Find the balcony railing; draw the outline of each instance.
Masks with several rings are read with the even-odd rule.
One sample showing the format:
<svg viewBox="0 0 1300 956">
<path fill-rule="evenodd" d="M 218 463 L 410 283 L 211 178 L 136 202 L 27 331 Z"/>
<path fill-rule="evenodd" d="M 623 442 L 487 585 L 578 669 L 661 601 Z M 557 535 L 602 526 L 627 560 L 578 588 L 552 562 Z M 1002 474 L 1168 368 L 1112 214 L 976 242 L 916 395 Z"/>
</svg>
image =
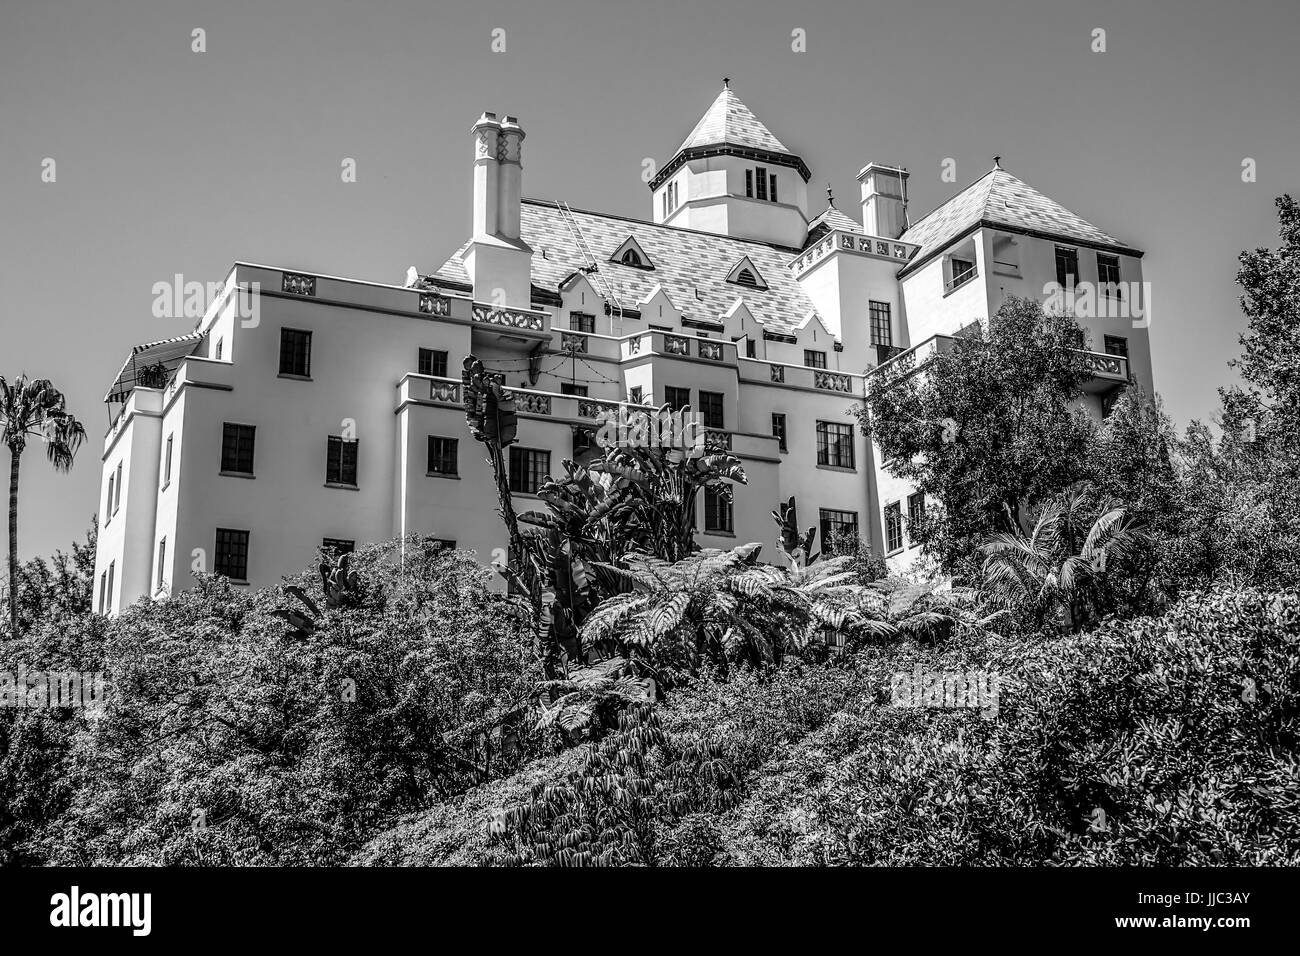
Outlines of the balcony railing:
<svg viewBox="0 0 1300 956">
<path fill-rule="evenodd" d="M 954 276 L 945 283 L 945 294 L 948 294 L 965 285 L 978 276 L 978 267 L 973 265 L 970 269 Z"/>
<path fill-rule="evenodd" d="M 473 322 L 526 331 L 545 332 L 545 313 L 528 310 L 497 307 L 479 303 L 475 303 L 472 308 Z"/>
<path fill-rule="evenodd" d="M 820 370 L 814 372 L 814 386 L 825 390 L 848 393 L 852 392 L 852 378 L 847 374 Z"/>
</svg>

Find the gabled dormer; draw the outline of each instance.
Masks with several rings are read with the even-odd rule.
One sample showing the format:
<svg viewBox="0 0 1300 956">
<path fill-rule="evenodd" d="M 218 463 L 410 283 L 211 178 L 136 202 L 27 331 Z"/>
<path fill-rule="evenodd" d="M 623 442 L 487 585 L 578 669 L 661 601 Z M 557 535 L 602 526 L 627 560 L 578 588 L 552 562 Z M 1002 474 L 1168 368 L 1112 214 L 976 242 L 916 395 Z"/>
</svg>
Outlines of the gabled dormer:
<svg viewBox="0 0 1300 956">
<path fill-rule="evenodd" d="M 635 268 L 653 270 L 655 266 L 634 235 L 629 235 L 610 257 L 610 261 Z"/>
<path fill-rule="evenodd" d="M 764 291 L 768 288 L 767 282 L 748 256 L 744 256 L 733 265 L 728 274 L 726 281 L 743 287 Z"/>
</svg>

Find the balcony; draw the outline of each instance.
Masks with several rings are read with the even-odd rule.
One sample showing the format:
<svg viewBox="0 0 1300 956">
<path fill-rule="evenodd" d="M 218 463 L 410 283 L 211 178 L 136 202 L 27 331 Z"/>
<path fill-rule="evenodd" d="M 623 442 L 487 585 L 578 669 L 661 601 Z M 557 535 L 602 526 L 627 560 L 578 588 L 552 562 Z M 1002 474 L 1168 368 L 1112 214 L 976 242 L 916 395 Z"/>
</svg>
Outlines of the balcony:
<svg viewBox="0 0 1300 956">
<path fill-rule="evenodd" d="M 978 266 L 972 266 L 971 268 L 960 273 L 945 282 L 944 295 L 947 296 L 978 277 Z"/>
<path fill-rule="evenodd" d="M 527 309 L 500 307 L 476 302 L 472 304 L 471 315 L 476 333 L 480 330 L 499 332 L 498 340 L 524 342 L 530 346 L 540 340 L 549 340 L 551 336 L 548 319 L 549 313 Z"/>
</svg>

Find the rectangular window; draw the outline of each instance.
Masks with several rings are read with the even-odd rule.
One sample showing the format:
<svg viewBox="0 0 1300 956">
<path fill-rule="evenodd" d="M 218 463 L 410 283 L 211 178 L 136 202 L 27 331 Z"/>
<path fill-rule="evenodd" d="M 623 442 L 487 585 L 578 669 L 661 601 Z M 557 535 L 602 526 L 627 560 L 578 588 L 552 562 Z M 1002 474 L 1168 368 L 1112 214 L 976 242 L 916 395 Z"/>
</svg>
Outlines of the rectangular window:
<svg viewBox="0 0 1300 956">
<path fill-rule="evenodd" d="M 684 408 L 690 404 L 690 389 L 673 386 L 665 386 L 665 401 L 671 411 L 678 411 Z"/>
<path fill-rule="evenodd" d="M 223 424 L 223 437 L 221 467 L 221 472 L 253 475 L 254 460 L 255 426 L 227 422 Z"/>
<path fill-rule="evenodd" d="M 550 452 L 513 446 L 510 449 L 509 478 L 510 490 L 517 493 L 536 494 L 549 476 Z"/>
<path fill-rule="evenodd" d="M 444 378 L 447 377 L 448 355 L 447 351 L 420 348 L 418 355 L 418 374 Z"/>
<path fill-rule="evenodd" d="M 834 542 L 837 536 L 858 538 L 858 516 L 856 512 L 828 509 L 819 509 L 820 517 L 820 534 L 823 554 L 830 556 L 835 555 Z"/>
<path fill-rule="evenodd" d="M 745 194 L 747 198 L 753 198 L 754 194 L 753 183 L 753 170 L 745 170 Z"/>
<path fill-rule="evenodd" d="M 171 479 L 172 458 L 173 450 L 174 434 L 167 436 L 164 461 L 163 488 L 167 487 L 170 483 Z"/>
<path fill-rule="evenodd" d="M 106 525 L 114 514 L 114 509 L 113 504 L 116 485 L 116 474 L 110 474 L 105 505 L 105 523 Z"/>
<path fill-rule="evenodd" d="M 219 338 L 216 342 L 214 356 L 217 361 L 222 360 L 223 352 L 223 339 Z"/>
<path fill-rule="evenodd" d="M 239 581 L 247 581 L 247 565 L 249 545 L 249 532 L 244 530 L 217 528 L 214 561 L 214 573 Z"/>
<path fill-rule="evenodd" d="M 900 502 L 895 502 L 885 507 L 884 514 L 886 549 L 889 554 L 903 548 L 903 536 L 901 506 Z"/>
<path fill-rule="evenodd" d="M 817 448 L 817 464 L 835 467 L 855 468 L 853 428 L 850 424 L 819 421 L 816 424 Z"/>
<path fill-rule="evenodd" d="M 705 506 L 705 532 L 711 532 L 734 533 L 733 503 L 723 490 L 706 487 L 704 496 Z"/>
<path fill-rule="evenodd" d="M 915 543 L 915 529 L 924 517 L 926 506 L 924 493 L 916 492 L 907 497 L 907 519 L 909 535 Z"/>
<path fill-rule="evenodd" d="M 1113 335 L 1104 335 L 1104 347 L 1106 354 L 1125 357 L 1128 357 L 1128 341 L 1126 337 Z"/>
<path fill-rule="evenodd" d="M 975 265 L 973 261 L 951 256 L 950 262 L 952 277 L 949 289 L 954 289 L 975 275 Z"/>
<path fill-rule="evenodd" d="M 328 436 L 326 483 L 346 485 L 355 487 L 357 483 L 358 440 L 346 440 L 338 436 Z"/>
<path fill-rule="evenodd" d="M 722 393 L 716 393 L 700 390 L 699 394 L 700 410 L 703 426 L 710 428 L 724 429 L 724 397 Z"/>
<path fill-rule="evenodd" d="M 458 475 L 458 439 L 430 435 L 428 439 L 427 462 L 427 473 L 437 475 Z"/>
<path fill-rule="evenodd" d="M 827 359 L 825 351 L 811 350 L 804 350 L 804 365 L 817 369 L 826 369 L 827 365 Z"/>
<path fill-rule="evenodd" d="M 119 462 L 116 469 L 116 485 L 113 503 L 113 513 L 116 514 L 120 506 L 120 501 L 123 484 L 123 463 Z"/>
<path fill-rule="evenodd" d="M 1102 294 L 1113 296 L 1118 295 L 1118 285 L 1120 281 L 1120 265 L 1118 256 L 1097 253 L 1097 262 L 1099 281 L 1099 288 Z"/>
<path fill-rule="evenodd" d="M 588 397 L 588 386 L 571 383 L 561 383 L 561 394 L 583 397 Z"/>
<path fill-rule="evenodd" d="M 311 331 L 281 328 L 280 362 L 279 369 L 280 374 L 306 377 L 310 376 Z"/>
<path fill-rule="evenodd" d="M 98 612 L 102 615 L 105 611 L 108 590 L 107 581 L 107 571 L 101 572 L 100 583 L 100 589 L 98 607 Z"/>
<path fill-rule="evenodd" d="M 629 389 L 629 402 L 633 404 L 643 404 L 644 398 L 643 386 L 634 386 Z"/>
<path fill-rule="evenodd" d="M 756 167 L 754 174 L 756 189 L 756 198 L 760 200 L 765 200 L 769 197 L 767 188 L 768 184 L 767 172 L 765 167 Z"/>
<path fill-rule="evenodd" d="M 1055 246 L 1055 258 L 1057 282 L 1063 288 L 1070 288 L 1076 285 L 1079 274 L 1077 249 Z"/>
<path fill-rule="evenodd" d="M 746 356 L 749 358 L 756 358 L 756 343 L 754 339 L 751 338 L 746 341 Z"/>
<path fill-rule="evenodd" d="M 105 597 L 105 606 L 107 611 L 111 612 L 113 608 L 113 594 L 115 578 L 115 561 L 110 563 L 107 574 L 107 581 Z"/>
<path fill-rule="evenodd" d="M 869 307 L 871 345 L 876 346 L 892 346 L 892 335 L 891 308 L 889 303 L 873 300 L 869 300 Z"/>
<path fill-rule="evenodd" d="M 355 549 L 355 541 L 351 539 L 341 539 L 327 537 L 323 539 L 322 550 L 328 554 L 338 556 L 344 554 L 352 553 Z"/>
<path fill-rule="evenodd" d="M 159 541 L 157 559 L 157 573 L 156 590 L 163 590 L 165 579 L 166 539 L 164 538 Z"/>
<path fill-rule="evenodd" d="M 772 435 L 778 439 L 779 450 L 784 452 L 788 450 L 787 446 L 786 415 L 783 413 L 772 413 L 771 419 L 772 423 Z"/>
<path fill-rule="evenodd" d="M 590 314 L 578 312 L 570 312 L 570 329 L 573 331 L 591 334 L 595 333 L 595 318 L 594 314 Z"/>
<path fill-rule="evenodd" d="M 776 174 L 773 173 L 769 175 L 770 201 L 775 202 L 777 201 L 777 179 Z"/>
</svg>

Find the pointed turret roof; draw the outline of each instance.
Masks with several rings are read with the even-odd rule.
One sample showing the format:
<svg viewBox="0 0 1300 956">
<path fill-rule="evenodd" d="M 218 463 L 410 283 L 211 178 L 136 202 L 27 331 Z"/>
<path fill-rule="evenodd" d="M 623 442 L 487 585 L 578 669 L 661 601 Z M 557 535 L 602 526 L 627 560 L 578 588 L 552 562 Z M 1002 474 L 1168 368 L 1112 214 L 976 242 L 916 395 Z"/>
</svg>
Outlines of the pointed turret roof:
<svg viewBox="0 0 1300 956">
<path fill-rule="evenodd" d="M 738 97 L 729 86 L 725 86 L 679 148 L 678 152 L 693 148 L 724 144 L 787 153 L 791 152 L 756 116 Z"/>
<path fill-rule="evenodd" d="M 921 246 L 919 253 L 900 272 L 900 276 L 913 271 L 956 239 L 980 224 L 1046 238 L 1064 240 L 1141 257 L 1141 251 L 1131 248 L 1027 184 L 996 164 L 989 172 L 910 226 L 900 239 Z"/>
</svg>

